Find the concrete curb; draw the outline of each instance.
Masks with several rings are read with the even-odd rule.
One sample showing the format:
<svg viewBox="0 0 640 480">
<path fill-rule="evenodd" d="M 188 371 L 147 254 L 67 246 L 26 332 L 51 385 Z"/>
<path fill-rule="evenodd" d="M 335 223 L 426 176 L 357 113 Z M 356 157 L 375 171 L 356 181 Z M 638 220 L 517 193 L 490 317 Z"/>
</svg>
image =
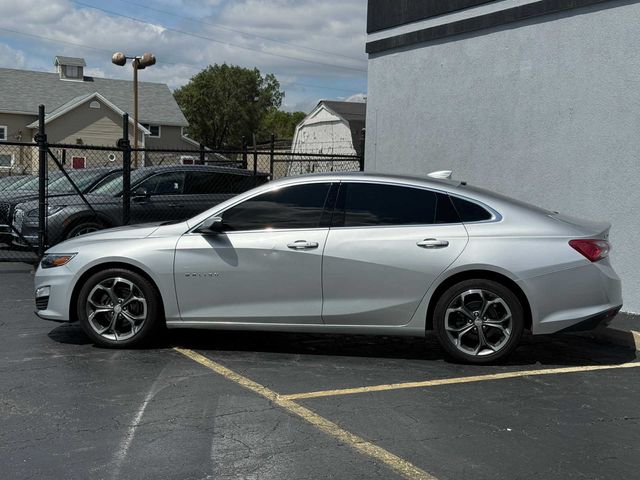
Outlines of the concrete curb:
<svg viewBox="0 0 640 480">
<path fill-rule="evenodd" d="M 599 328 L 587 334 L 593 338 L 617 345 L 635 349 L 636 351 L 640 351 L 640 332 L 638 331 L 621 328 L 612 327 Z"/>
</svg>

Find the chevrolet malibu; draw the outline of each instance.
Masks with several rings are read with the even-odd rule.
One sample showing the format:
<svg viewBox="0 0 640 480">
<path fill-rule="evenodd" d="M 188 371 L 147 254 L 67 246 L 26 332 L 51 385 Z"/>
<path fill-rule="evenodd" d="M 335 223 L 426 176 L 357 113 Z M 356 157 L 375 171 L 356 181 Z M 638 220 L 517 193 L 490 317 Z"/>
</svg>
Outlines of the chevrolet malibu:
<svg viewBox="0 0 640 480">
<path fill-rule="evenodd" d="M 453 180 L 354 173 L 310 175 L 272 182 L 235 197 L 186 221 L 116 228 L 71 239 L 51 248 L 42 259 L 35 278 L 36 312 L 41 318 L 58 321 L 78 321 L 94 343 L 107 347 L 135 347 L 147 342 L 163 327 L 422 336 L 432 329 L 449 356 L 471 363 L 491 363 L 516 349 L 525 329 L 535 335 L 589 329 L 611 320 L 622 306 L 620 281 L 608 261 L 610 224 L 574 219 Z"/>
</svg>

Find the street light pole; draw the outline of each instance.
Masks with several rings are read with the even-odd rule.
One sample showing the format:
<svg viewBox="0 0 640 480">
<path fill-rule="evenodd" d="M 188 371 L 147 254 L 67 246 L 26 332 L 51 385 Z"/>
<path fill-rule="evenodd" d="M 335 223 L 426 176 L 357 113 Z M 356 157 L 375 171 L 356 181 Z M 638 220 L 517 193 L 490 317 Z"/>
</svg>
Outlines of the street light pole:
<svg viewBox="0 0 640 480">
<path fill-rule="evenodd" d="M 138 77 L 139 63 L 138 58 L 134 58 L 132 62 L 133 72 L 133 87 L 134 109 L 134 115 L 133 119 L 135 128 L 134 129 L 134 149 L 133 168 L 136 169 L 138 168 L 138 143 L 139 131 L 137 127 L 138 125 L 138 118 L 139 114 L 138 109 Z"/>
<path fill-rule="evenodd" d="M 134 152 L 133 167 L 138 168 L 138 134 L 139 136 L 138 121 L 139 114 L 138 107 L 138 70 L 140 70 L 153 65 L 156 63 L 156 59 L 154 55 L 150 53 L 145 53 L 141 56 L 128 56 L 121 52 L 113 53 L 112 62 L 113 63 L 119 66 L 125 66 L 127 59 L 132 59 L 133 75 L 133 88 L 134 110 L 133 114 L 134 132 Z"/>
</svg>

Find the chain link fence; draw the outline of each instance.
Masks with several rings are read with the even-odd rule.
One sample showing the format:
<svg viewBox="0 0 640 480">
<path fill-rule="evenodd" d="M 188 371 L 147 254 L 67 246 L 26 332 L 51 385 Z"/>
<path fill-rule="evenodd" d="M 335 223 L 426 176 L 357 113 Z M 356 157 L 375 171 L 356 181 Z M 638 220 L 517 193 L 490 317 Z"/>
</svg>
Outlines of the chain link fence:
<svg viewBox="0 0 640 480">
<path fill-rule="evenodd" d="M 363 169 L 363 159 L 359 156 L 292 153 L 273 138 L 269 144 L 252 147 L 244 146 L 237 149 L 213 150 L 203 147 L 187 150 L 132 149 L 128 141 L 128 118 L 125 114 L 123 121 L 123 139 L 114 147 L 79 145 L 51 144 L 47 142 L 43 123 L 34 143 L 0 142 L 0 262 L 22 261 L 36 263 L 47 248 L 67 239 L 115 226 L 185 220 L 234 196 L 274 179 L 309 173 L 358 171 Z"/>
</svg>

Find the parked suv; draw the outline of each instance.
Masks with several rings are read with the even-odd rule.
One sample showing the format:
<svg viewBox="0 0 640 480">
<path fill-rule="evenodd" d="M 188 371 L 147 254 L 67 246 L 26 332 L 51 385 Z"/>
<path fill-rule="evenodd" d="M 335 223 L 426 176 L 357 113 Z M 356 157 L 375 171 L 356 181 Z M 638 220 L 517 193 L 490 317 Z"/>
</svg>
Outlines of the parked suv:
<svg viewBox="0 0 640 480">
<path fill-rule="evenodd" d="M 258 173 L 255 177 L 251 171 L 228 167 L 191 165 L 179 166 L 143 167 L 131 172 L 130 224 L 179 220 L 189 218 L 238 194 L 269 181 L 268 174 Z M 84 196 L 86 202 L 77 195 L 57 196 L 48 200 L 47 235 L 49 246 L 67 239 L 106 228 L 122 225 L 123 209 L 123 176 L 119 175 L 111 180 L 102 184 L 91 193 Z M 16 206 L 14 217 L 14 226 L 21 234 L 29 243 L 37 241 L 38 221 L 38 200 L 32 200 Z M 14 243 L 20 245 L 22 240 L 14 232 Z"/>
<path fill-rule="evenodd" d="M 48 176 L 47 191 L 49 198 L 61 195 L 68 195 L 76 192 L 71 182 L 84 194 L 90 192 L 104 183 L 122 175 L 122 168 L 94 168 L 88 169 L 69 170 L 67 173 L 71 181 L 60 171 L 51 172 Z M 12 185 L 0 191 L 0 243 L 10 243 L 14 233 L 9 225 L 14 215 L 14 209 L 17 204 L 31 200 L 38 200 L 39 176 L 30 176 L 26 181 Z"/>
</svg>

